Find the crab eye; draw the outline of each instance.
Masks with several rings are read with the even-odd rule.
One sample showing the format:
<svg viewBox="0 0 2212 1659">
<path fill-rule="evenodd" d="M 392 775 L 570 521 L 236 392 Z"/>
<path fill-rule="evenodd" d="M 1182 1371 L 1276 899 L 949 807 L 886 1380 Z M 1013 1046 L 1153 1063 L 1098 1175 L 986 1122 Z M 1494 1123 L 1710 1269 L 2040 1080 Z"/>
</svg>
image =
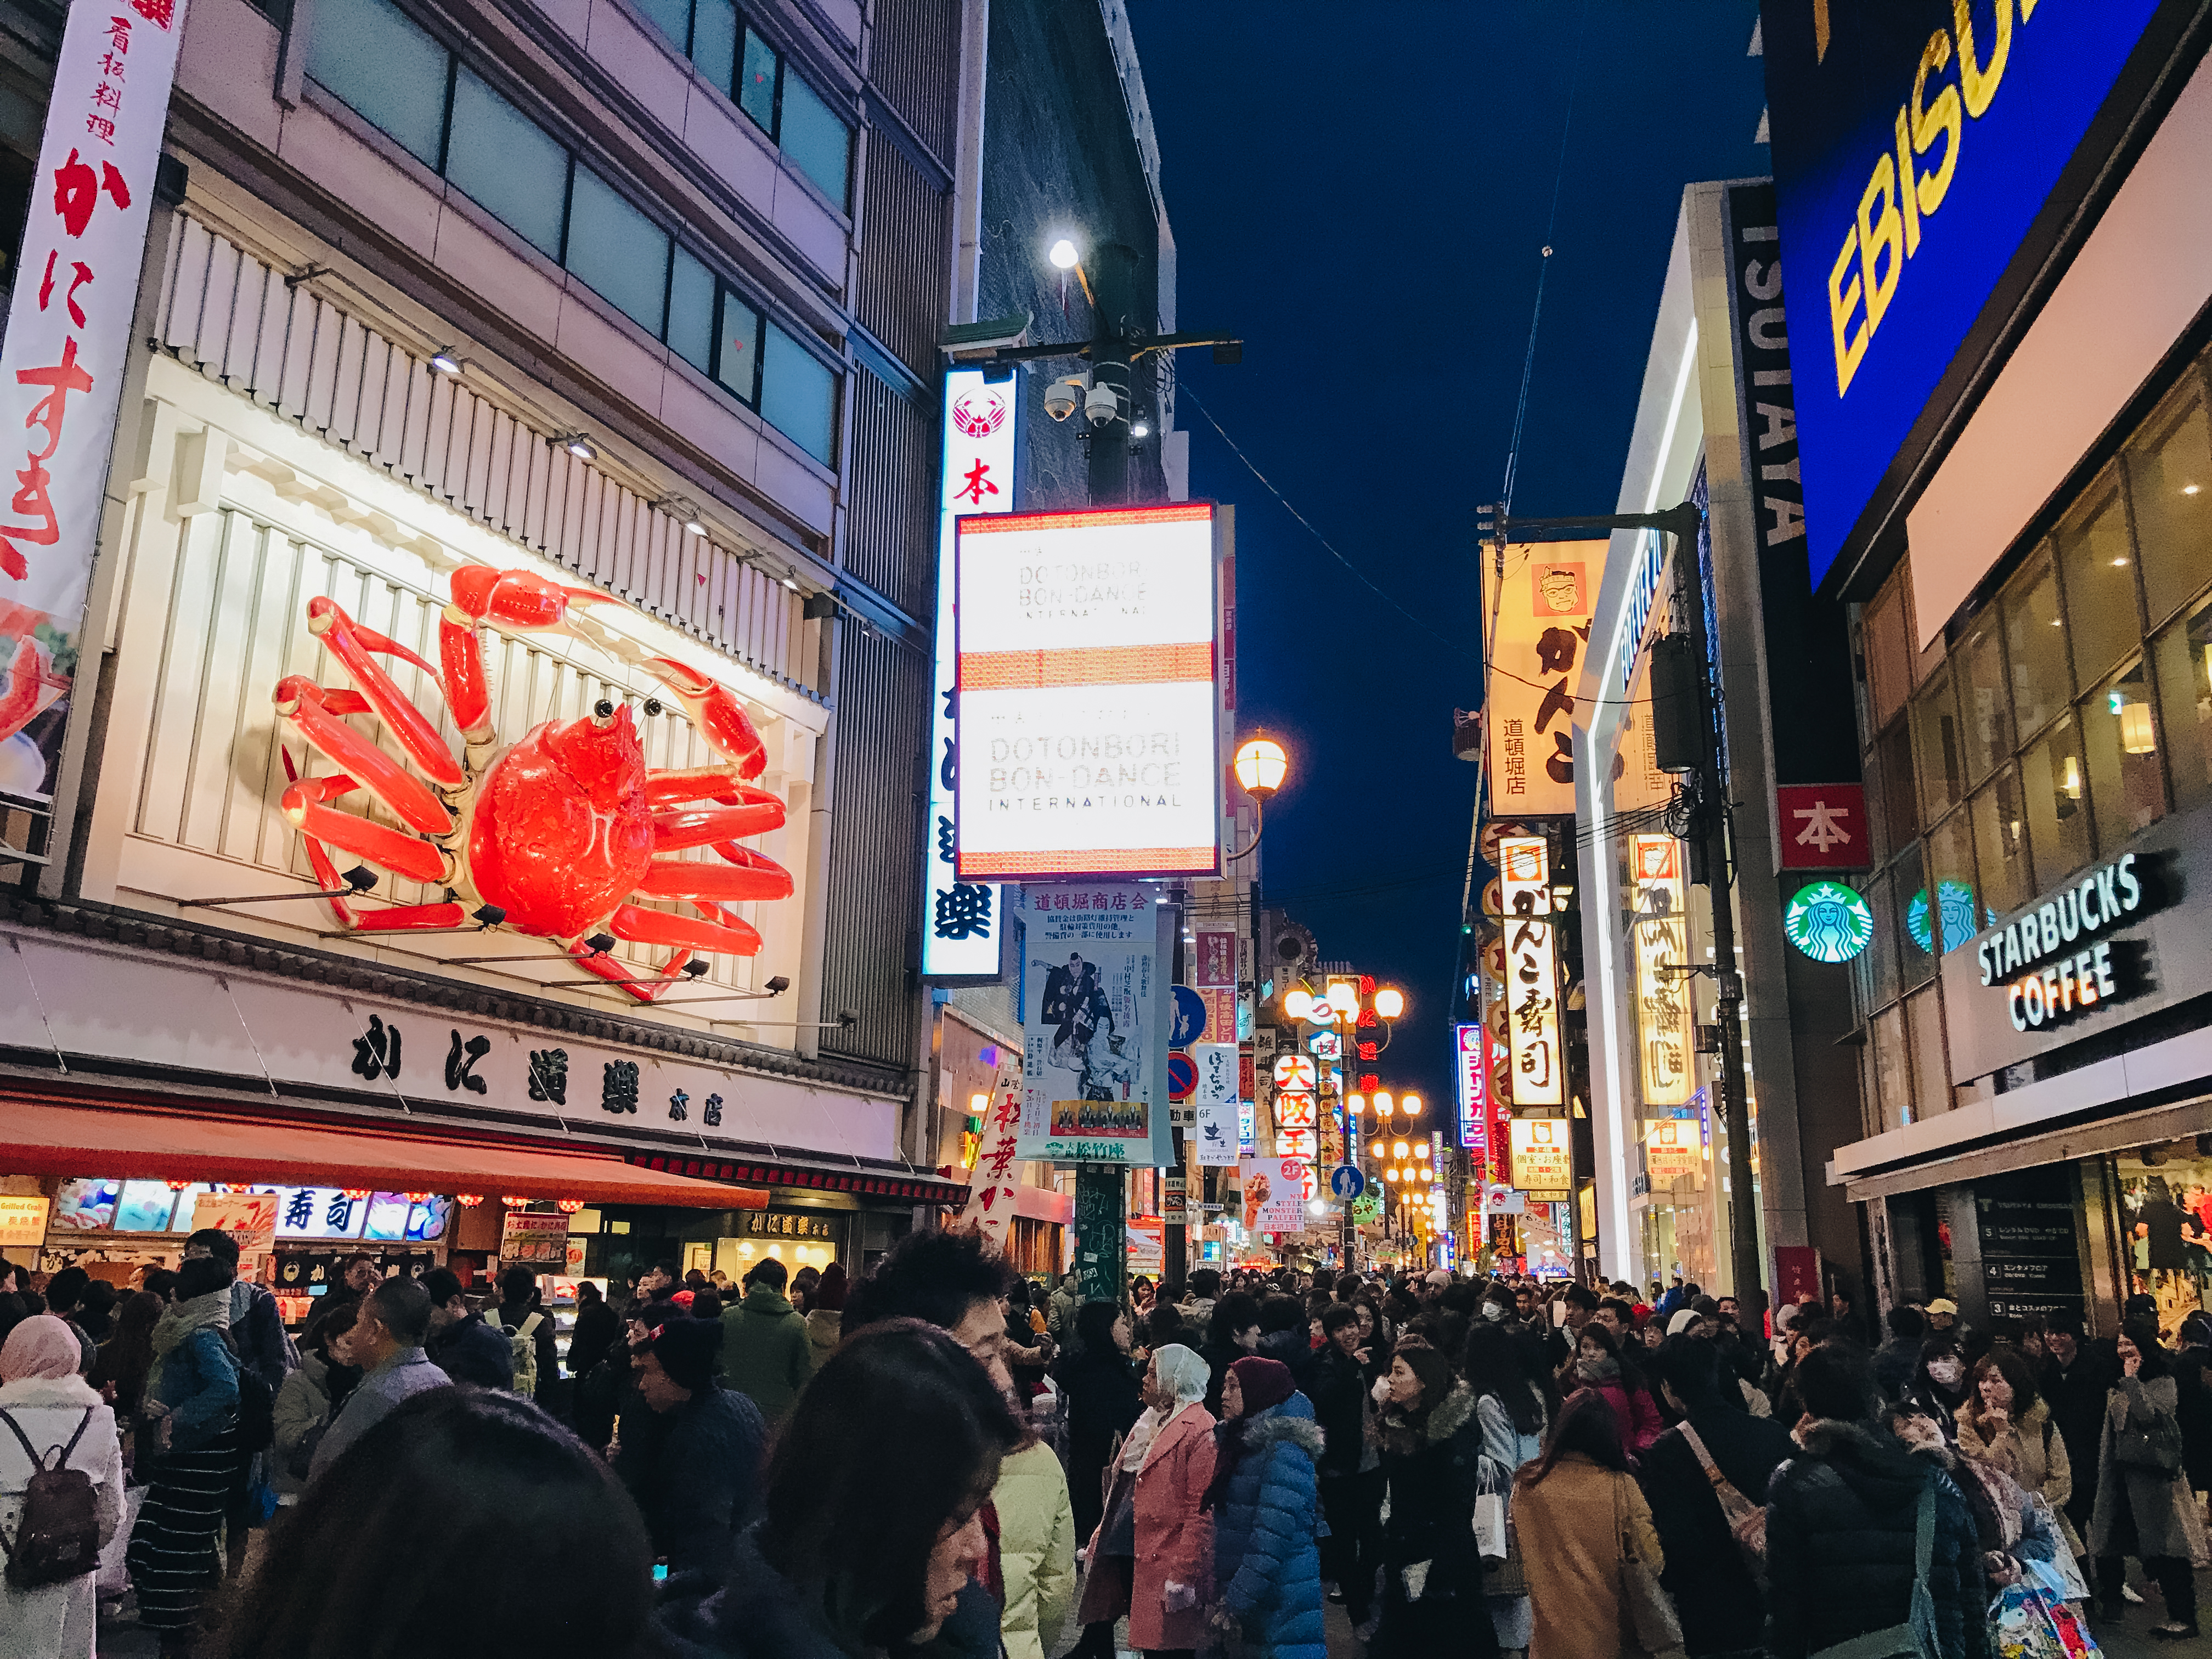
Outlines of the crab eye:
<svg viewBox="0 0 2212 1659">
<path fill-rule="evenodd" d="M 662 713 L 664 706 L 657 698 L 648 698 L 642 705 L 643 713 L 648 716 L 657 716 Z"/>
<path fill-rule="evenodd" d="M 615 711 L 615 705 L 610 700 L 601 699 L 594 705 L 594 715 L 601 721 L 611 720 Z"/>
</svg>

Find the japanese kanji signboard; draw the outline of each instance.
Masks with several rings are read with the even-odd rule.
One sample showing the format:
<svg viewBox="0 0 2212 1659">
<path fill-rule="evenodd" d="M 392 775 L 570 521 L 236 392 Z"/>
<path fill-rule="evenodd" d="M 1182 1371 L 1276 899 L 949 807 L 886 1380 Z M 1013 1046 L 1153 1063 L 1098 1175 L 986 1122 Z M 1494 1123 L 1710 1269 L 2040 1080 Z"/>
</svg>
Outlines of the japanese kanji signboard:
<svg viewBox="0 0 2212 1659">
<path fill-rule="evenodd" d="M 60 756 L 134 307 L 145 246 L 155 175 L 184 21 L 185 0 L 87 0 L 70 8 L 48 111 L 0 362 L 0 477 L 13 475 L 5 514 L 0 514 L 0 659 L 8 678 L 0 695 L 0 788 L 34 799 L 50 799 Z"/>
<path fill-rule="evenodd" d="M 1172 925 L 1152 891 L 1133 883 L 1026 886 L 1007 907 L 1023 916 L 1026 943 L 1021 1157 L 1069 1163 L 1110 1163 L 1158 1167 L 1172 1161 L 1171 1127 L 1168 1113 L 1167 1043 L 1170 1009 L 1163 930 Z"/>
<path fill-rule="evenodd" d="M 1513 1103 L 1516 1108 L 1565 1104 L 1564 1067 L 1560 1047 L 1556 950 L 1547 842 L 1540 836 L 1502 838 L 1499 847 L 1504 939 L 1507 957 L 1505 1011 Z"/>
<path fill-rule="evenodd" d="M 1630 840 L 1638 1028 L 1642 1097 L 1648 1106 L 1674 1106 L 1686 1102 L 1694 1085 L 1694 1014 L 1691 999 L 1690 945 L 1682 843 L 1666 836 L 1632 836 Z"/>
<path fill-rule="evenodd" d="M 1863 785 L 1857 783 L 1783 786 L 1777 787 L 1779 868 L 1784 870 L 1863 869 L 1872 865 L 1866 832 Z"/>
<path fill-rule="evenodd" d="M 1235 1167 L 1239 1157 L 1239 1101 L 1234 1098 L 1218 1100 L 1201 1098 L 1196 1102 L 1193 1133 L 1197 1147 L 1197 1162 L 1203 1167 Z M 1249 1103 L 1245 1103 L 1243 1109 L 1249 1111 Z"/>
<path fill-rule="evenodd" d="M 1023 1105 L 1019 1061 L 1009 1052 L 1005 1054 L 994 1081 L 976 1159 L 971 1172 L 969 1198 L 956 1225 L 980 1232 L 1003 1252 L 1018 1200 L 1019 1138 Z"/>
<path fill-rule="evenodd" d="M 1237 935 L 1231 932 L 1200 932 L 1196 936 L 1196 984 L 1202 988 L 1234 988 L 1237 983 Z"/>
<path fill-rule="evenodd" d="M 953 560 L 957 515 L 1008 512 L 1013 508 L 1018 382 L 988 383 L 980 369 L 955 369 L 946 374 L 944 392 L 938 591 L 936 604 L 934 691 L 931 713 L 929 821 L 921 923 L 924 975 L 933 979 L 997 978 L 1000 972 L 1000 948 L 1004 930 L 999 884 L 957 879 L 954 801 L 958 757 L 955 711 L 956 672 Z"/>
<path fill-rule="evenodd" d="M 1559 1199 L 1570 1195 L 1572 1187 L 1571 1126 L 1567 1120 L 1516 1118 L 1510 1126 L 1511 1185 L 1533 1198 Z"/>
<path fill-rule="evenodd" d="M 1606 542 L 1508 545 L 1501 590 L 1489 559 L 1484 562 L 1484 616 L 1496 616 L 1490 654 L 1492 668 L 1486 717 L 1491 798 L 1498 813 L 1571 815 L 1576 810 L 1574 730 L 1577 687 L 1589 640 L 1598 574 L 1605 568 Z"/>
</svg>

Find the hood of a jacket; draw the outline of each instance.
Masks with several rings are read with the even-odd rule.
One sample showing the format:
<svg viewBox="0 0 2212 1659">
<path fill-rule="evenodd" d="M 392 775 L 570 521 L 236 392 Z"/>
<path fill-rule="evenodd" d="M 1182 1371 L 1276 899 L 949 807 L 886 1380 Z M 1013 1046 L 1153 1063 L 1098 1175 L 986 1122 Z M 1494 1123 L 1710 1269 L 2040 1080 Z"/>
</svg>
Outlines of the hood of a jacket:
<svg viewBox="0 0 2212 1659">
<path fill-rule="evenodd" d="M 738 1305 L 743 1311 L 775 1316 L 790 1316 L 795 1310 L 787 1297 L 757 1279 L 748 1290 Z"/>
<path fill-rule="evenodd" d="M 0 1409 L 27 1409 L 52 1407 L 82 1409 L 100 1407 L 105 1403 L 100 1395 L 79 1376 L 55 1378 L 29 1377 L 0 1385 Z"/>
<path fill-rule="evenodd" d="M 1474 1417 L 1478 1398 L 1464 1381 L 1455 1380 L 1443 1401 L 1430 1412 L 1423 1426 L 1423 1438 L 1431 1445 L 1449 1441 Z M 1382 1422 L 1386 1430 L 1403 1431 L 1411 1426 L 1408 1420 L 1394 1404 L 1385 1409 Z"/>
<path fill-rule="evenodd" d="M 1865 1504 L 1880 1512 L 1891 1512 L 1916 1499 L 1927 1478 L 1921 1466 L 1894 1439 L 1864 1425 L 1832 1419 L 1816 1419 L 1796 1431 L 1796 1438 L 1808 1455 L 1824 1462 Z"/>
<path fill-rule="evenodd" d="M 1246 1456 L 1263 1454 L 1278 1443 L 1297 1445 L 1318 1462 L 1325 1446 L 1325 1436 L 1313 1417 L 1311 1406 L 1303 1394 L 1294 1392 L 1289 1398 L 1245 1419 L 1243 1432 Z"/>
</svg>

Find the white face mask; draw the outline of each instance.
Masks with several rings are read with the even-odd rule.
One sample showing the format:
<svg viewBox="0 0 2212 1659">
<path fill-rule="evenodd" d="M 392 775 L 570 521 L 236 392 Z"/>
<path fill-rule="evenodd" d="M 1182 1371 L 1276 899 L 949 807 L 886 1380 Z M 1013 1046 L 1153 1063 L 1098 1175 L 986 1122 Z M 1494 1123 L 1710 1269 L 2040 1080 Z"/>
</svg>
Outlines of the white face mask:
<svg viewBox="0 0 2212 1659">
<path fill-rule="evenodd" d="M 1493 1302 L 1486 1302 L 1482 1304 L 1482 1314 L 1485 1318 L 1494 1322 L 1503 1321 L 1506 1316 L 1508 1310 L 1502 1304 Z"/>
<path fill-rule="evenodd" d="M 1929 1378 L 1945 1389 L 1957 1386 L 1962 1374 L 1961 1362 L 1952 1359 L 1939 1359 L 1929 1362 L 1927 1369 Z"/>
</svg>

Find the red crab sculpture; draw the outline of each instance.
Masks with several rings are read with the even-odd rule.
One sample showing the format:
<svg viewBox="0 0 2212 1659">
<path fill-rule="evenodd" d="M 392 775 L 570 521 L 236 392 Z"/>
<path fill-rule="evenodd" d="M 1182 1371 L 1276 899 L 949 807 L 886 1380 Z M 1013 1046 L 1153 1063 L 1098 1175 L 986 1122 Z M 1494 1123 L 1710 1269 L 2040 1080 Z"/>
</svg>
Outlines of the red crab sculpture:
<svg viewBox="0 0 2212 1659">
<path fill-rule="evenodd" d="M 343 896 L 329 900 L 342 927 L 362 933 L 457 929 L 483 920 L 561 943 L 581 966 L 649 1002 L 683 978 L 694 952 L 752 955 L 762 948 L 761 935 L 722 904 L 790 896 L 794 883 L 781 866 L 735 843 L 785 823 L 784 802 L 750 782 L 766 769 L 765 745 L 733 696 L 683 664 L 663 657 L 640 659 L 679 701 L 723 764 L 686 770 L 649 770 L 629 706 L 603 700 L 588 718 L 542 723 L 502 750 L 491 723 L 481 628 L 582 635 L 568 607 L 611 596 L 553 583 L 526 571 L 469 568 L 455 572 L 441 622 L 439 666 L 358 623 L 327 597 L 308 602 L 308 629 L 348 670 L 357 690 L 337 690 L 293 675 L 275 688 L 276 712 L 302 739 L 341 769 L 335 775 L 300 777 L 288 751 L 282 811 L 303 836 L 311 868 L 325 890 L 343 888 L 328 849 L 333 847 L 396 874 L 448 888 L 449 901 L 356 913 Z M 396 657 L 435 677 L 464 738 L 459 758 L 375 658 Z M 599 934 L 675 950 L 656 976 L 640 979 L 589 939 Z M 428 784 L 341 718 L 363 712 L 381 719 Z M 364 788 L 408 828 L 400 830 L 329 805 Z M 686 902 L 698 920 L 632 903 L 635 896 Z M 659 856 L 710 845 L 724 864 Z"/>
</svg>

